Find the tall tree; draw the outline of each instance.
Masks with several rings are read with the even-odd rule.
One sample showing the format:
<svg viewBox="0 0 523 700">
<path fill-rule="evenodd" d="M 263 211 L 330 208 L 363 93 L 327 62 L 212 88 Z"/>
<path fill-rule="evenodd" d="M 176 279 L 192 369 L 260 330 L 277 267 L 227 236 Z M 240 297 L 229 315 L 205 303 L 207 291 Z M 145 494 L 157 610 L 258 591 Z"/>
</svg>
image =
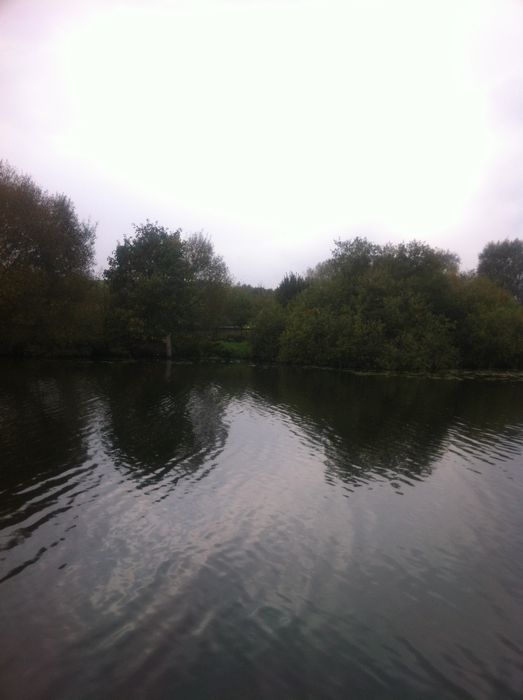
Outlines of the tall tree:
<svg viewBox="0 0 523 700">
<path fill-rule="evenodd" d="M 57 277 L 64 277 L 72 273 L 88 274 L 93 263 L 95 232 L 95 226 L 87 222 L 81 222 L 78 218 L 71 200 L 62 194 L 50 194 L 42 189 L 28 176 L 20 174 L 5 162 L 0 160 L 0 263 L 4 270 L 20 269 L 40 271 Z"/>
<path fill-rule="evenodd" d="M 509 292 L 519 303 L 523 303 L 523 241 L 517 239 L 511 240 L 505 239 L 504 241 L 490 242 L 485 246 L 479 257 L 478 274 L 489 278 L 499 286 Z"/>
<path fill-rule="evenodd" d="M 167 354 L 170 354 L 171 333 L 176 338 L 196 327 L 206 329 L 215 324 L 222 311 L 225 295 L 225 286 L 228 282 L 228 273 L 224 261 L 214 253 L 212 244 L 203 234 L 193 234 L 183 241 L 180 230 L 172 231 L 158 224 L 149 222 L 135 227 L 135 235 L 118 244 L 114 253 L 110 258 L 104 276 L 108 283 L 110 298 L 110 310 L 109 327 L 113 342 L 117 340 L 123 346 L 164 338 L 167 345 Z"/>
<path fill-rule="evenodd" d="M 109 259 L 104 275 L 109 287 L 110 301 L 109 334 L 125 344 L 163 338 L 181 327 L 187 319 L 187 282 L 189 274 L 188 264 L 184 256 L 180 230 L 172 231 L 156 223 L 148 222 L 135 227 L 134 238 L 125 237 L 123 243 L 118 243 L 113 255 Z"/>
<path fill-rule="evenodd" d="M 50 194 L 42 189 L 28 176 L 20 174 L 5 162 L 0 161 L 0 322 L 4 351 L 25 350 L 32 347 L 44 351 L 73 344 L 90 332 L 85 323 L 86 298 L 94 288 L 90 277 L 94 251 L 95 225 L 78 220 L 73 203 L 63 194 Z"/>
<path fill-rule="evenodd" d="M 183 252 L 189 271 L 189 320 L 192 325 L 207 329 L 217 325 L 222 322 L 226 303 L 227 289 L 230 284 L 228 269 L 222 257 L 215 253 L 211 240 L 202 233 L 194 233 L 183 241 Z"/>
</svg>

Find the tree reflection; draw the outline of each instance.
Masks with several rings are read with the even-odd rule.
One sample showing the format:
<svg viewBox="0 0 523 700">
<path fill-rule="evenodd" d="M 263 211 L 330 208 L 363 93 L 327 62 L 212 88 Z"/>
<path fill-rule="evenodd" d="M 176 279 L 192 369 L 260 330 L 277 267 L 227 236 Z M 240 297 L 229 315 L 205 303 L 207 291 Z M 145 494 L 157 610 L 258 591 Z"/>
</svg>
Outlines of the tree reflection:
<svg viewBox="0 0 523 700">
<path fill-rule="evenodd" d="M 438 460 L 449 448 L 482 459 L 509 457 L 521 448 L 523 417 L 522 383 L 514 380 L 490 381 L 480 378 L 464 380 L 390 376 L 363 376 L 339 372 L 242 365 L 217 365 L 206 367 L 157 363 L 32 363 L 6 366 L 0 377 L 0 447 L 2 451 L 3 505 L 11 515 L 34 496 L 23 494 L 24 489 L 76 466 L 88 466 L 93 460 L 93 443 L 101 439 L 101 449 L 112 464 L 140 482 L 140 488 L 166 479 L 171 483 L 186 475 L 197 479 L 214 466 L 229 436 L 225 414 L 232 401 L 278 414 L 302 430 L 323 452 L 327 478 L 338 478 L 353 486 L 374 479 L 389 479 L 392 483 L 428 477 Z M 253 443 L 251 434 L 240 438 Z"/>
<path fill-rule="evenodd" d="M 24 364 L 6 361 L 0 373 L 0 451 L 2 455 L 2 502 L 0 514 L 9 514 L 9 524 L 19 519 L 24 520 L 34 511 L 41 509 L 45 503 L 36 501 L 36 497 L 47 490 L 47 483 L 51 478 L 57 487 L 62 473 L 85 464 L 88 460 L 88 427 L 91 410 L 92 387 L 88 374 L 73 363 L 66 368 L 57 363 L 29 361 Z"/>
<path fill-rule="evenodd" d="M 327 476 L 335 476 L 350 484 L 365 483 L 374 478 L 385 478 L 395 483 L 427 477 L 440 457 L 453 445 L 466 453 L 492 454 L 497 459 L 517 451 L 523 439 L 523 401 L 521 397 L 521 381 L 490 381 L 479 378 L 459 380 L 416 377 L 352 375 L 345 373 L 284 368 L 251 368 L 248 379 L 251 389 L 267 403 L 284 411 L 324 449 Z"/>
<path fill-rule="evenodd" d="M 174 479 L 194 474 L 204 465 L 212 467 L 213 461 L 223 448 L 227 438 L 227 427 L 222 418 L 229 399 L 222 387 L 209 376 L 203 375 L 190 366 L 154 363 L 130 364 L 115 364 L 107 366 L 98 378 L 108 411 L 106 426 L 103 437 L 105 449 L 117 467 L 140 480 L 144 486 L 162 480 L 171 472 Z"/>
</svg>

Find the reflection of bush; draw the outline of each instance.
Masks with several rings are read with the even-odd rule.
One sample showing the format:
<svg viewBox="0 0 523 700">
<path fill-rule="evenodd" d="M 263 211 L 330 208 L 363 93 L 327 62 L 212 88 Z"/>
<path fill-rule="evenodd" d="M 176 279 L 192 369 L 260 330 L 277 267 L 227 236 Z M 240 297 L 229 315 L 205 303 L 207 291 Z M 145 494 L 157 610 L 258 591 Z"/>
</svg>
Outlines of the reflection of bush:
<svg viewBox="0 0 523 700">
<path fill-rule="evenodd" d="M 520 433 L 523 422 L 523 404 L 520 397 L 521 382 L 439 380 L 416 377 L 354 375 L 340 372 L 291 369 L 262 370 L 253 368 L 252 384 L 269 406 L 276 406 L 287 413 L 316 441 L 321 443 L 325 451 L 327 468 L 345 480 L 354 482 L 370 473 L 392 479 L 400 475 L 410 478 L 427 476 L 436 460 L 444 453 L 454 432 L 464 439 L 472 435 L 475 442 L 488 441 L 489 449 L 502 444 L 507 433 Z"/>
</svg>

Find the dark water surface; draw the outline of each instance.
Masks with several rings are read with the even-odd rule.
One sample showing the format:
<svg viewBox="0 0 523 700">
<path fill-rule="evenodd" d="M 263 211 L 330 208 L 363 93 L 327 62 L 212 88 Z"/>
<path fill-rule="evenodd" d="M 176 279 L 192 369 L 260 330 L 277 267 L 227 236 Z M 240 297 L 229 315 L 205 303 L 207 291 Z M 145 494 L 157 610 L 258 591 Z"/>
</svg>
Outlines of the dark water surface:
<svg viewBox="0 0 523 700">
<path fill-rule="evenodd" d="M 197 367 L 156 363 L 3 363 L 0 369 L 0 696 L 4 699 L 159 699 L 474 698 L 523 698 L 523 383 L 514 380 L 390 378 L 243 366 Z"/>
</svg>

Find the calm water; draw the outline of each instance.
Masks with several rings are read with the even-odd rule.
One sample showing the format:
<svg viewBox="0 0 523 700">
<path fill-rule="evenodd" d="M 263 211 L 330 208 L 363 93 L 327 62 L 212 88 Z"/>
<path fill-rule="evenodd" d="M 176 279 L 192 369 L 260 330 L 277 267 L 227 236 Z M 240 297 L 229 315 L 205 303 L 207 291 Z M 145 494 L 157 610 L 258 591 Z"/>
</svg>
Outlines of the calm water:
<svg viewBox="0 0 523 700">
<path fill-rule="evenodd" d="M 351 376 L 337 373 L 237 366 L 194 367 L 156 363 L 2 363 L 0 371 L 0 697 L 11 699 L 295 699 L 523 698 L 523 381 L 482 379 L 448 380 Z"/>
</svg>

